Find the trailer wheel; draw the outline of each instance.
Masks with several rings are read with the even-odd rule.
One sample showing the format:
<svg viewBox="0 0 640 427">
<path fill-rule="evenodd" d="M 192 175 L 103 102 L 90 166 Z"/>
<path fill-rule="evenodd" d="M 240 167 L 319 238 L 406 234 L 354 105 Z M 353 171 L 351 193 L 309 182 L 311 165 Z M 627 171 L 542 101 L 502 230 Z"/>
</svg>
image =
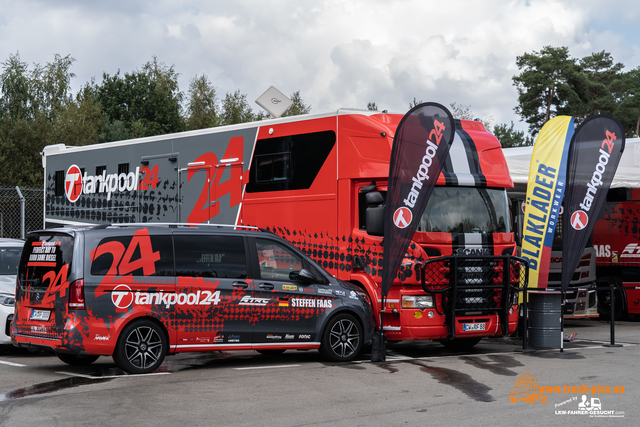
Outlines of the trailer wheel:
<svg viewBox="0 0 640 427">
<path fill-rule="evenodd" d="M 610 276 L 606 276 L 597 280 L 597 298 L 598 312 L 602 320 L 610 320 L 611 306 L 611 298 L 609 290 L 609 286 L 613 283 L 615 290 L 615 297 L 614 320 L 623 320 L 625 316 L 625 298 L 624 291 L 621 287 L 621 282 L 618 277 Z"/>
<path fill-rule="evenodd" d="M 441 340 L 440 342 L 443 346 L 449 350 L 456 351 L 460 351 L 467 350 L 478 344 L 481 340 L 481 337 L 474 337 L 472 338 L 458 338 L 451 340 Z"/>
<path fill-rule="evenodd" d="M 359 322 L 351 314 L 340 314 L 331 319 L 326 326 L 324 331 L 320 349 L 321 354 L 326 358 L 333 361 L 351 361 L 360 353 L 363 343 L 363 331 Z"/>
<path fill-rule="evenodd" d="M 163 331 L 157 324 L 149 320 L 137 320 L 126 326 L 120 335 L 113 357 L 119 368 L 128 373 L 137 374 L 149 373 L 155 371 L 162 363 L 166 354 L 167 348 L 167 342 Z"/>
<path fill-rule="evenodd" d="M 75 354 L 70 354 L 56 353 L 56 356 L 63 362 L 69 365 L 74 366 L 86 366 L 91 364 L 96 361 L 100 357 L 97 355 Z"/>
</svg>

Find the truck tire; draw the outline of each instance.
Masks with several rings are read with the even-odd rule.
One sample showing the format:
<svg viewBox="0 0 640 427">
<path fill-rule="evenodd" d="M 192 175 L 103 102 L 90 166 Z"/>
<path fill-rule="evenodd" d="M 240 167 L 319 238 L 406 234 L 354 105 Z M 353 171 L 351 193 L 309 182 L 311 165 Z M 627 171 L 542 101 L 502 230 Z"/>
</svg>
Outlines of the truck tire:
<svg viewBox="0 0 640 427">
<path fill-rule="evenodd" d="M 163 330 L 154 322 L 150 320 L 144 319 L 134 321 L 125 327 L 119 337 L 113 356 L 113 358 L 118 367 L 124 371 L 133 374 L 142 374 L 152 372 L 159 368 L 163 361 L 167 351 L 167 341 Z"/>
<path fill-rule="evenodd" d="M 612 283 L 615 288 L 615 302 L 614 321 L 623 320 L 626 314 L 625 307 L 625 298 L 624 291 L 621 287 L 621 281 L 618 277 L 612 276 L 605 276 L 597 280 L 597 298 L 598 312 L 602 320 L 610 320 L 611 307 L 609 287 Z"/>
</svg>

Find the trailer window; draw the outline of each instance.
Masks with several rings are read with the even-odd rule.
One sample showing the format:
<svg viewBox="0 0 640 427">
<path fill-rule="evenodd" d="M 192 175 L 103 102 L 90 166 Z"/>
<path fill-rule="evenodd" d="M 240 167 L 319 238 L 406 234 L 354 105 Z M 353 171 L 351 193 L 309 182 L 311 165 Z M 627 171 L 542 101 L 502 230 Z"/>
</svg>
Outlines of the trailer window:
<svg viewBox="0 0 640 427">
<path fill-rule="evenodd" d="M 335 132 L 331 131 L 318 132 L 257 140 L 256 146 L 250 169 L 250 178 L 245 190 L 249 193 L 271 191 L 280 191 L 306 189 L 310 187 L 318 174 L 336 142 Z"/>
<path fill-rule="evenodd" d="M 55 196 L 57 197 L 64 196 L 65 193 L 64 188 L 64 179 L 65 171 L 63 170 L 58 170 L 60 171 L 55 171 Z"/>
</svg>

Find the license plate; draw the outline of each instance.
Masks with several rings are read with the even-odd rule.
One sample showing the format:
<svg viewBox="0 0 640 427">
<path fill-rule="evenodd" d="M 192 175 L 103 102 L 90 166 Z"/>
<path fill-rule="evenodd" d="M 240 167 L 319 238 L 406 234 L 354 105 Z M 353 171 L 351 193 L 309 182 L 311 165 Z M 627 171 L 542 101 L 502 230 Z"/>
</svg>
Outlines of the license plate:
<svg viewBox="0 0 640 427">
<path fill-rule="evenodd" d="M 48 321 L 51 313 L 51 311 L 47 310 L 32 310 L 31 316 L 30 319 L 33 320 L 37 320 Z"/>
<path fill-rule="evenodd" d="M 484 331 L 486 328 L 486 323 L 467 323 L 463 324 L 463 331 Z"/>
</svg>

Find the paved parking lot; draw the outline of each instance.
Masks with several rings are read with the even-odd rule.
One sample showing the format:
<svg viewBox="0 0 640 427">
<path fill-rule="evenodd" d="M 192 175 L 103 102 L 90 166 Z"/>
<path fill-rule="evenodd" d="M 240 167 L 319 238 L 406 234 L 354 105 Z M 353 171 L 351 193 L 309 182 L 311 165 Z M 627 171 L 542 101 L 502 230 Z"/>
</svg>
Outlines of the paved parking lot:
<svg viewBox="0 0 640 427">
<path fill-rule="evenodd" d="M 566 321 L 566 334 L 577 333 L 575 340 L 567 343 L 564 351 L 549 349 L 523 354 L 521 339 L 485 339 L 471 351 L 455 354 L 432 342 L 405 343 L 389 346 L 386 363 L 370 364 L 367 355 L 354 363 L 325 363 L 316 351 L 286 353 L 277 357 L 267 357 L 254 352 L 181 354 L 167 358 L 159 371 L 148 375 L 127 375 L 115 367 L 111 358 L 103 357 L 89 367 L 70 367 L 49 354 L 34 354 L 11 348 L 0 353 L 0 425 L 12 426 L 39 425 L 268 425 L 279 426 L 315 425 L 479 425 L 576 425 L 602 425 L 604 416 L 611 425 L 637 425 L 639 388 L 635 383 L 640 355 L 640 322 L 620 322 L 616 324 L 616 340 L 622 347 L 612 348 L 601 346 L 609 341 L 609 323 L 592 321 Z M 537 378 L 535 397 L 511 402 L 518 379 L 525 371 Z M 593 410 L 580 409 L 584 394 L 587 403 L 599 406 Z"/>
</svg>

